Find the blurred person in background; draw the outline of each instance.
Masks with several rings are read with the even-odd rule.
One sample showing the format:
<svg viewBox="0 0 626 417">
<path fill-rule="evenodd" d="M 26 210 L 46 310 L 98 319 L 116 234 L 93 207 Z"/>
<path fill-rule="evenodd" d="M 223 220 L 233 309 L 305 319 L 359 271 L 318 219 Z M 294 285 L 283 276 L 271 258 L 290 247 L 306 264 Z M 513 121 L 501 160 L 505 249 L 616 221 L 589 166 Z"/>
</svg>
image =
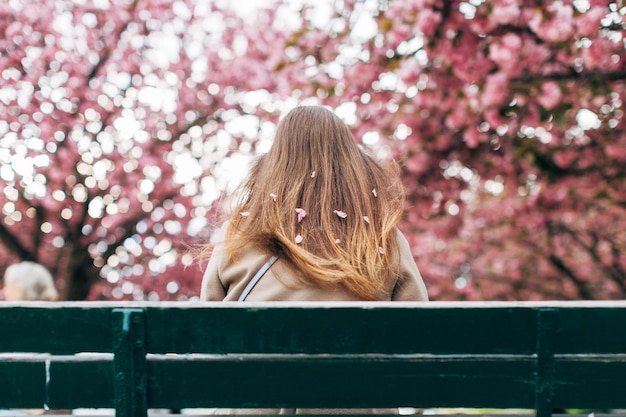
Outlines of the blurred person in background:
<svg viewBox="0 0 626 417">
<path fill-rule="evenodd" d="M 53 277 L 47 269 L 38 263 L 24 261 L 8 267 L 3 277 L 4 287 L 4 300 L 13 302 L 16 301 L 54 301 L 58 299 L 58 292 L 54 284 Z M 26 409 L 24 410 L 0 410 L 0 416 L 11 415 L 11 416 L 51 414 L 68 414 L 71 410 L 58 410 Z"/>
<path fill-rule="evenodd" d="M 38 300 L 45 301 L 54 301 L 58 299 L 58 292 L 56 288 L 51 274 L 46 268 L 37 263 L 25 261 L 9 266 L 4 275 L 4 297 L 6 301 L 34 301 Z"/>
</svg>

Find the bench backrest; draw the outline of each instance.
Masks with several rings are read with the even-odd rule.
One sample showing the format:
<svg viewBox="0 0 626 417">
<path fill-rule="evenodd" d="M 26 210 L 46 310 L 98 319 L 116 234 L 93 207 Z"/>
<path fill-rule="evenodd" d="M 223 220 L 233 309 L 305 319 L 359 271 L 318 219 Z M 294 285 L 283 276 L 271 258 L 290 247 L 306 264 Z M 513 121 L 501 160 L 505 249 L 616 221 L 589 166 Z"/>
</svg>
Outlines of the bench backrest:
<svg viewBox="0 0 626 417">
<path fill-rule="evenodd" d="M 554 408 L 578 408 L 605 409 L 626 407 L 626 302 L 484 303 L 140 303 L 82 303 L 0 303 L 0 352 L 36 352 L 40 355 L 6 355 L 0 359 L 0 408 L 49 408 L 54 409 L 115 407 L 119 416 L 145 416 L 147 408 L 244 407 L 326 408 L 387 407 L 399 406 L 428 407 L 536 408 L 538 415 L 549 415 Z"/>
</svg>

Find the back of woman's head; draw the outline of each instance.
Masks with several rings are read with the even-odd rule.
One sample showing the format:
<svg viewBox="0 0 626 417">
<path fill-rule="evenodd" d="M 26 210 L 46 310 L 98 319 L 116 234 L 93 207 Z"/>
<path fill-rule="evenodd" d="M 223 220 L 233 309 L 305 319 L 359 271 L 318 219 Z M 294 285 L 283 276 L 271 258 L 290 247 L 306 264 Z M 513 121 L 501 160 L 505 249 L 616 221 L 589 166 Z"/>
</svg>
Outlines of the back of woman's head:
<svg viewBox="0 0 626 417">
<path fill-rule="evenodd" d="M 246 244 L 252 243 L 288 259 L 313 283 L 319 285 L 339 283 L 364 300 L 379 298 L 388 279 L 394 274 L 393 265 L 397 264 L 397 247 L 396 226 L 402 214 L 404 194 L 395 166 L 385 168 L 375 161 L 358 147 L 349 129 L 335 114 L 323 107 L 306 106 L 295 108 L 280 121 L 274 142 L 269 152 L 258 159 L 243 187 L 239 206 L 231 218 L 227 246 L 232 257 Z"/>
</svg>

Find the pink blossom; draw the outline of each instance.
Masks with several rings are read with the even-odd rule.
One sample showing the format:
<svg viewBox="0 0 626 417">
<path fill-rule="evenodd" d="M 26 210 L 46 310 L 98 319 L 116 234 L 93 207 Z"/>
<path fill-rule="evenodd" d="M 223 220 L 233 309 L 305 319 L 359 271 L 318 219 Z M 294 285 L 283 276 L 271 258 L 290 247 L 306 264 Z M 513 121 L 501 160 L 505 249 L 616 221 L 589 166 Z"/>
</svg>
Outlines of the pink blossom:
<svg viewBox="0 0 626 417">
<path fill-rule="evenodd" d="M 423 9 L 418 12 L 415 26 L 417 31 L 425 35 L 431 35 L 434 33 L 441 22 L 441 14 L 431 9 Z"/>
<path fill-rule="evenodd" d="M 377 79 L 379 75 L 378 71 L 374 65 L 368 65 L 364 64 L 357 64 L 349 66 L 344 70 L 344 77 L 346 80 L 350 80 L 351 86 L 356 87 L 369 87 L 373 81 Z"/>
<path fill-rule="evenodd" d="M 604 151 L 606 155 L 619 161 L 624 162 L 626 161 L 626 146 L 622 143 L 616 143 L 612 144 L 609 144 L 605 147 Z"/>
<path fill-rule="evenodd" d="M 552 42 L 556 42 L 569 40 L 573 36 L 575 29 L 575 25 L 573 19 L 573 6 L 564 4 L 562 1 L 554 1 L 548 7 L 548 19 L 545 18 L 542 9 L 535 11 L 532 17 L 528 22 L 530 27 L 538 36 L 544 40 Z"/>
<path fill-rule="evenodd" d="M 504 25 L 508 24 L 513 23 L 519 20 L 521 13 L 518 2 L 515 0 L 502 0 L 494 3 L 493 10 L 489 16 L 489 20 L 493 23 L 497 25 Z"/>
<path fill-rule="evenodd" d="M 612 51 L 614 47 L 614 43 L 610 40 L 603 38 L 599 38 L 594 40 L 590 46 L 581 50 L 581 56 L 585 66 L 589 69 L 600 69 L 604 71 L 607 71 L 618 68 L 620 61 L 623 65 L 623 59 L 616 61 L 612 61 Z"/>
<path fill-rule="evenodd" d="M 297 217 L 297 221 L 300 222 L 303 220 L 303 219 L 307 214 L 305 210 L 301 208 L 296 208 L 295 210 L 298 215 Z"/>
<path fill-rule="evenodd" d="M 391 28 L 386 34 L 386 37 L 390 48 L 395 48 L 403 41 L 411 37 L 412 33 L 412 30 L 410 26 L 404 23 L 400 23 L 398 24 L 394 24 Z"/>
<path fill-rule="evenodd" d="M 606 7 L 606 0 L 589 0 L 589 4 L 593 7 L 599 6 L 602 7 Z"/>
<path fill-rule="evenodd" d="M 499 106 L 503 104 L 508 100 L 509 88 L 509 80 L 507 75 L 503 71 L 487 76 L 483 92 L 482 103 L 486 106 Z"/>
<path fill-rule="evenodd" d="M 470 126 L 464 131 L 463 136 L 464 141 L 469 148 L 475 148 L 481 143 L 486 141 L 487 137 L 486 133 L 480 131 L 473 126 Z"/>
<path fill-rule="evenodd" d="M 493 61 L 508 74 L 515 74 L 520 72 L 518 55 L 519 55 L 522 48 L 522 40 L 518 35 L 510 33 L 503 36 L 499 42 L 495 42 L 490 45 L 489 52 L 489 58 Z"/>
<path fill-rule="evenodd" d="M 5 30 L 4 37 L 8 39 L 12 38 L 22 33 L 23 29 L 23 25 L 22 22 L 16 21 L 8 25 Z"/>
<path fill-rule="evenodd" d="M 592 7 L 580 16 L 576 21 L 577 32 L 579 37 L 591 36 L 599 30 L 601 26 L 601 21 L 607 14 L 607 10 L 606 6 L 598 6 Z"/>
<path fill-rule="evenodd" d="M 558 84 L 554 81 L 545 81 L 541 87 L 541 93 L 537 97 L 537 102 L 543 107 L 548 110 L 552 110 L 561 102 L 562 98 L 562 93 L 560 88 Z"/>
<path fill-rule="evenodd" d="M 322 45 L 328 41 L 328 36 L 325 31 L 317 30 L 312 30 L 305 33 L 300 39 L 300 45 L 304 50 L 311 49 L 319 49 Z"/>
<path fill-rule="evenodd" d="M 577 153 L 573 151 L 569 150 L 557 151 L 553 156 L 554 161 L 559 167 L 564 168 L 570 167 L 578 157 Z"/>
<path fill-rule="evenodd" d="M 457 130 L 466 125 L 467 125 L 469 118 L 465 107 L 461 105 L 456 105 L 453 110 L 445 119 L 445 126 L 452 130 Z"/>
<path fill-rule="evenodd" d="M 420 76 L 422 73 L 422 69 L 412 61 L 408 60 L 402 60 L 398 68 L 394 73 L 406 84 L 414 84 L 418 81 Z"/>
<path fill-rule="evenodd" d="M 540 119 L 540 110 L 536 103 L 529 103 L 526 108 L 526 112 L 522 121 L 523 124 L 529 126 L 538 126 Z"/>
<path fill-rule="evenodd" d="M 423 173 L 430 169 L 430 156 L 426 152 L 420 151 L 416 151 L 410 158 L 406 160 L 404 165 L 406 169 L 410 172 L 417 174 Z"/>
<path fill-rule="evenodd" d="M 501 126 L 506 124 L 506 121 L 502 116 L 497 109 L 495 109 L 491 108 L 484 112 L 484 117 L 487 122 L 490 126 L 495 127 Z"/>
</svg>

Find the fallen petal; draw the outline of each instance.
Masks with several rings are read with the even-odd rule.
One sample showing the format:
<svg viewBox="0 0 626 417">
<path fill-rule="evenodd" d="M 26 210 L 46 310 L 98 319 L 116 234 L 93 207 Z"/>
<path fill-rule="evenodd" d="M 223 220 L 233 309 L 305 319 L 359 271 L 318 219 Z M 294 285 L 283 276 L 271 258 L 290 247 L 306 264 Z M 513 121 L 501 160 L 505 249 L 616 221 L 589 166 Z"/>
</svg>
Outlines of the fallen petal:
<svg viewBox="0 0 626 417">
<path fill-rule="evenodd" d="M 274 201 L 275 203 L 277 200 L 277 195 L 274 193 L 270 193 L 269 195 Z"/>
<path fill-rule="evenodd" d="M 298 214 L 298 222 L 301 222 L 302 220 L 307 214 L 305 210 L 301 208 L 296 208 L 295 210 Z"/>
<path fill-rule="evenodd" d="M 342 218 L 346 218 L 347 216 L 347 214 L 345 212 L 337 210 L 332 211 L 339 217 Z"/>
<path fill-rule="evenodd" d="M 385 252 L 383 248 L 381 246 L 380 248 L 379 246 L 378 251 L 380 254 L 384 254 Z"/>
<path fill-rule="evenodd" d="M 375 196 L 373 197 L 377 197 L 377 192 L 375 188 L 373 189 L 372 190 L 372 194 Z"/>
<path fill-rule="evenodd" d="M 363 219 L 368 223 L 370 223 L 369 217 L 367 216 L 363 216 Z"/>
<path fill-rule="evenodd" d="M 244 217 L 250 216 L 248 215 L 251 214 L 247 211 L 243 211 L 245 212 L 241 212 L 240 215 Z"/>
<path fill-rule="evenodd" d="M 295 238 L 295 242 L 296 244 L 300 244 L 302 242 L 303 238 L 299 233 Z"/>
</svg>

